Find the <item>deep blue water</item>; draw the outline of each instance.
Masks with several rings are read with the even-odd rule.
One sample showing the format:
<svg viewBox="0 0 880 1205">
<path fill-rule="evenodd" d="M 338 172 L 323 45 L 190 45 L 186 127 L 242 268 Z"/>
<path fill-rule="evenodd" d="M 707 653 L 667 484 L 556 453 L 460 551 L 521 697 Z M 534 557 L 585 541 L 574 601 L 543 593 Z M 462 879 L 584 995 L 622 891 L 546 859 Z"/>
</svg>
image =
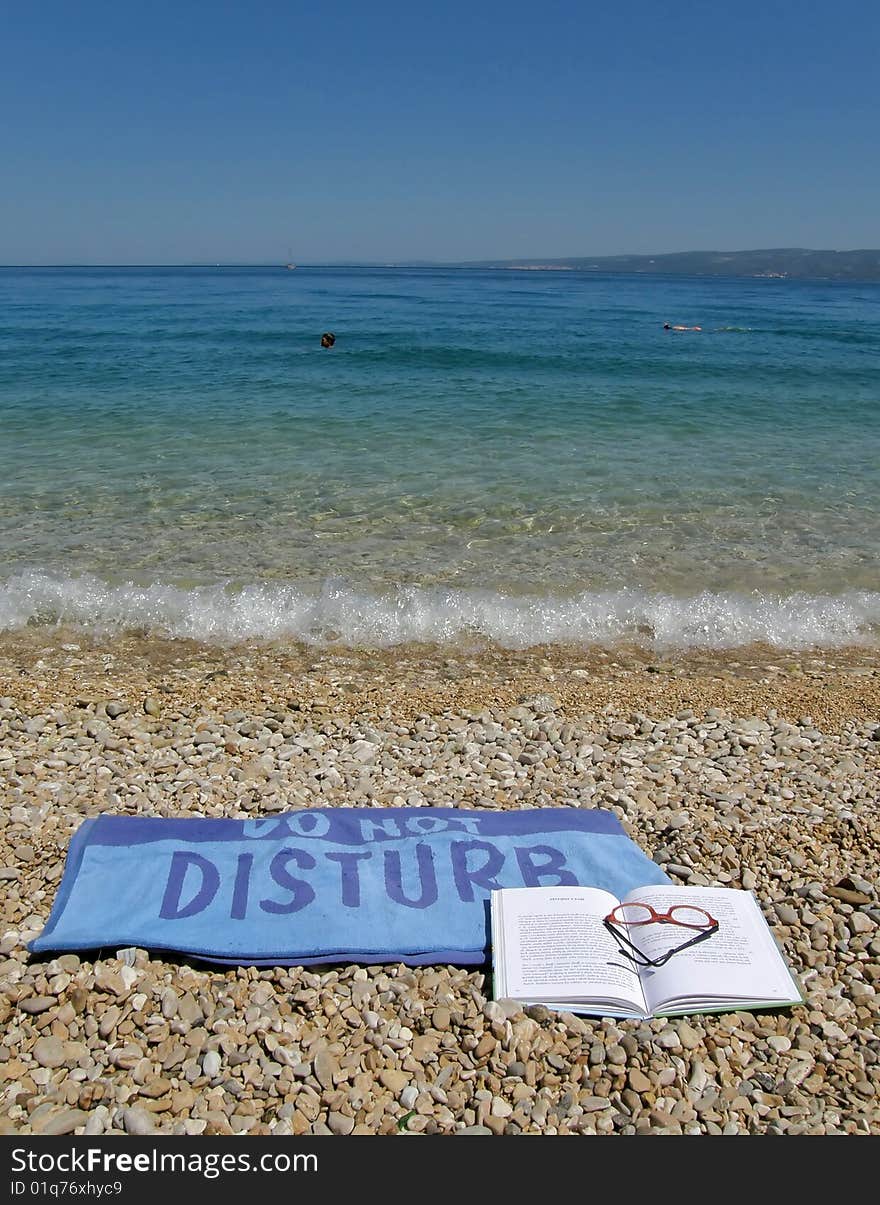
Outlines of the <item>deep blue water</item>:
<svg viewBox="0 0 880 1205">
<path fill-rule="evenodd" d="M 275 635 L 385 642 L 408 638 L 445 639 L 473 629 L 512 644 L 637 634 L 669 643 L 734 644 L 757 638 L 788 644 L 876 639 L 880 610 L 880 287 L 765 279 L 650 278 L 560 272 L 216 267 L 154 269 L 0 269 L 0 628 L 62 618 L 97 626 L 139 624 L 211 638 Z M 702 332 L 666 333 L 663 322 L 701 325 Z M 331 351 L 319 347 L 325 329 L 338 336 Z"/>
</svg>

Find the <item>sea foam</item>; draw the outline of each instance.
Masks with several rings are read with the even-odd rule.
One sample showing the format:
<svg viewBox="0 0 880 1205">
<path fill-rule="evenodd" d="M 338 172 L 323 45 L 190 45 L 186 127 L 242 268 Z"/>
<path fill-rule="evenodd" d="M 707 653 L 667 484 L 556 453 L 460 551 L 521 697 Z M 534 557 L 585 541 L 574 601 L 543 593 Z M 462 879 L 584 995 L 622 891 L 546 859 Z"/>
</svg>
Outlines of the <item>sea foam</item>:
<svg viewBox="0 0 880 1205">
<path fill-rule="evenodd" d="M 312 589 L 300 584 L 263 583 L 236 587 L 223 583 L 187 589 L 170 584 L 109 584 L 91 576 L 66 577 L 31 570 L 11 576 L 0 584 L 0 631 L 16 631 L 30 625 L 73 625 L 98 634 L 129 631 L 215 643 L 282 638 L 320 645 L 387 647 L 414 642 L 449 644 L 476 639 L 515 649 L 541 644 L 603 644 L 630 640 L 651 647 L 728 649 L 760 641 L 781 648 L 826 647 L 880 644 L 880 592 L 850 592 L 839 595 L 700 593 L 686 598 L 631 589 L 563 595 L 518 595 L 475 589 L 403 586 L 383 592 L 368 592 L 334 580 Z"/>
</svg>

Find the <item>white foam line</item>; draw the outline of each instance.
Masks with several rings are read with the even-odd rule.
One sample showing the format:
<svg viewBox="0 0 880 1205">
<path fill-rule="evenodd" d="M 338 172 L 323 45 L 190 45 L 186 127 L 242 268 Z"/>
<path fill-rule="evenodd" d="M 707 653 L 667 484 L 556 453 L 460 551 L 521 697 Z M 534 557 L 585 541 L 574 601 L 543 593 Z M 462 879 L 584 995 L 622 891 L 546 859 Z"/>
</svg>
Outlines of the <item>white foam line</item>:
<svg viewBox="0 0 880 1205">
<path fill-rule="evenodd" d="M 141 629 L 161 635 L 224 643 L 257 638 L 289 638 L 316 644 L 334 643 L 383 647 L 412 642 L 448 643 L 465 636 L 479 636 L 511 649 L 546 643 L 604 644 L 625 638 L 661 648 L 731 648 L 757 642 L 788 648 L 880 643 L 880 592 L 851 592 L 839 595 L 702 593 L 683 598 L 631 589 L 564 596 L 519 596 L 486 590 L 404 587 L 374 595 L 331 580 L 314 592 L 292 584 L 255 584 L 234 590 L 222 584 L 186 589 L 162 583 L 110 585 L 90 576 L 68 577 L 33 571 L 16 574 L 0 584 L 0 631 L 13 631 L 35 623 L 76 625 L 97 633 Z"/>
</svg>

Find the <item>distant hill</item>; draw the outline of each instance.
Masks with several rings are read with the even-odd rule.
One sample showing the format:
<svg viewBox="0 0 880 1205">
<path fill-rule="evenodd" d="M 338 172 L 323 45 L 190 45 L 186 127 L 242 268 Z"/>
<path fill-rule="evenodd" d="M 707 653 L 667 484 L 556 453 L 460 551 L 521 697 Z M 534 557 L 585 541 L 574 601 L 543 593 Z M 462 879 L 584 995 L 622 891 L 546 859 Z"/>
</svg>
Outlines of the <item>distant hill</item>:
<svg viewBox="0 0 880 1205">
<path fill-rule="evenodd" d="M 843 251 L 785 248 L 726 252 L 714 251 L 695 251 L 653 255 L 628 255 L 470 262 L 459 266 L 519 270 L 561 270 L 655 274 L 667 274 L 860 281 L 880 281 L 880 250 L 857 250 Z"/>
</svg>

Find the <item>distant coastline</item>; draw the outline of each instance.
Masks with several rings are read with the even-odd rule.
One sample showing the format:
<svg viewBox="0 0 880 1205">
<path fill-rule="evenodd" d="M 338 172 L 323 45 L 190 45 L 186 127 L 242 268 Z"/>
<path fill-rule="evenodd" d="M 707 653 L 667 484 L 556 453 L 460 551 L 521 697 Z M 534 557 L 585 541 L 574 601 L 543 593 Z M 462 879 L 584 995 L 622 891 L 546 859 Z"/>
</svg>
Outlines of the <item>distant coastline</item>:
<svg viewBox="0 0 880 1205">
<path fill-rule="evenodd" d="M 880 250 L 839 251 L 784 248 L 777 249 L 734 251 L 694 251 L 665 254 L 479 261 L 459 265 L 473 268 L 614 273 L 618 272 L 649 275 L 673 275 L 781 279 L 815 279 L 858 282 L 880 281 Z"/>
<path fill-rule="evenodd" d="M 880 249 L 863 249 L 839 251 L 795 248 L 734 251 L 692 251 L 646 255 L 622 255 L 581 257 L 494 259 L 449 262 L 421 260 L 407 260 L 371 264 L 365 261 L 355 263 L 314 264 L 313 267 L 364 267 L 489 270 L 545 272 L 566 272 L 668 276 L 672 275 L 783 280 L 819 280 L 858 283 L 880 283 Z"/>
</svg>

